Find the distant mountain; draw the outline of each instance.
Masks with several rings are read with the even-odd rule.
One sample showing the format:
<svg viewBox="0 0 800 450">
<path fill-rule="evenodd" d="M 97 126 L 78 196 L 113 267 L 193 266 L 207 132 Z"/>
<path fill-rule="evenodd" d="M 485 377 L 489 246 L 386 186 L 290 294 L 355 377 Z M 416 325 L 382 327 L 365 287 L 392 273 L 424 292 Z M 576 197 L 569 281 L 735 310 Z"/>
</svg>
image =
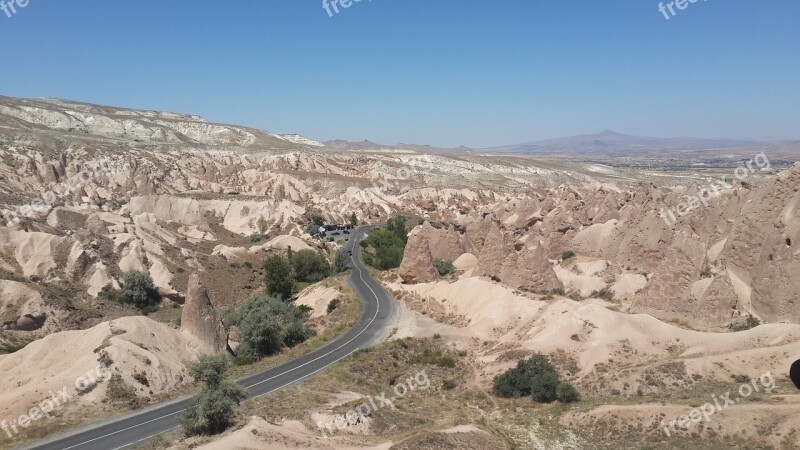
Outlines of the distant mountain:
<svg viewBox="0 0 800 450">
<path fill-rule="evenodd" d="M 388 145 L 376 143 L 368 140 L 359 141 L 334 140 L 330 141 L 325 141 L 324 144 L 327 148 L 338 150 L 357 150 L 361 151 L 380 150 L 402 150 L 423 153 L 469 153 L 474 152 L 474 150 L 464 146 L 453 148 L 443 148 L 420 144 L 412 144 L 402 143 L 394 145 Z"/>
<path fill-rule="evenodd" d="M 756 147 L 766 143 L 760 141 L 729 139 L 706 139 L 681 137 L 675 138 L 663 138 L 632 136 L 607 130 L 597 134 L 576 136 L 545 140 L 484 149 L 483 151 L 504 153 L 541 154 L 602 155 L 620 155 L 637 154 L 662 151 L 698 150 Z"/>
<path fill-rule="evenodd" d="M 392 146 L 376 143 L 365 139 L 365 140 L 359 142 L 342 140 L 337 140 L 325 141 L 324 145 L 329 148 L 339 150 L 370 150 L 387 149 L 392 148 Z"/>
</svg>

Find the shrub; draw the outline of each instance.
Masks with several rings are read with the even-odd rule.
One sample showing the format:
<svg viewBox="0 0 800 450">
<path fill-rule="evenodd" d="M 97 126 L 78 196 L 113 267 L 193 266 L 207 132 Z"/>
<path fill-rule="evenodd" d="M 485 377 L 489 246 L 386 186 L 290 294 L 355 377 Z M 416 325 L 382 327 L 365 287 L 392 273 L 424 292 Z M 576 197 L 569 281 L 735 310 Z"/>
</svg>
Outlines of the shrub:
<svg viewBox="0 0 800 450">
<path fill-rule="evenodd" d="M 734 331 L 743 331 L 751 329 L 756 327 L 760 325 L 760 320 L 752 315 L 748 315 L 744 324 L 733 324 L 730 328 Z"/>
<path fill-rule="evenodd" d="M 356 214 L 354 211 L 351 215 L 350 220 L 350 224 L 355 227 L 358 223 L 358 219 Z"/>
<path fill-rule="evenodd" d="M 518 362 L 517 366 L 494 378 L 493 392 L 497 395 L 503 397 L 520 397 L 530 395 L 536 402 L 549 403 L 557 399 L 557 390 L 559 383 L 559 375 L 546 356 L 538 354 Z"/>
<path fill-rule="evenodd" d="M 576 402 L 580 400 L 579 394 L 571 383 L 563 381 L 557 385 L 556 393 L 557 399 L 562 403 L 572 403 Z"/>
<path fill-rule="evenodd" d="M 270 296 L 259 294 L 251 297 L 245 301 L 236 315 L 235 321 L 238 325 L 240 333 L 240 345 L 237 351 L 237 356 L 247 356 L 255 358 L 259 358 L 276 353 L 286 346 L 290 347 L 302 342 L 314 335 L 314 331 L 306 326 L 307 318 L 306 314 L 292 303 L 287 303 Z"/>
<path fill-rule="evenodd" d="M 249 236 L 249 240 L 251 244 L 258 244 L 267 240 L 268 236 L 262 233 L 254 233 Z"/>
<path fill-rule="evenodd" d="M 153 281 L 149 273 L 134 270 L 130 270 L 124 274 L 122 292 L 124 301 L 137 307 L 143 309 L 154 306 L 161 301 L 161 297 L 155 288 Z"/>
<path fill-rule="evenodd" d="M 264 268 L 266 272 L 265 279 L 266 288 L 269 295 L 277 296 L 285 300 L 291 299 L 294 285 L 292 265 L 284 258 L 279 256 L 272 256 L 265 261 Z"/>
<path fill-rule="evenodd" d="M 567 260 L 572 258 L 576 256 L 576 254 L 571 250 L 567 250 L 562 253 L 561 258 L 563 260 Z"/>
<path fill-rule="evenodd" d="M 312 250 L 302 250 L 295 253 L 291 258 L 291 263 L 294 271 L 295 279 L 299 281 L 312 283 L 320 281 L 324 279 L 330 275 L 331 269 L 330 265 L 325 257 L 319 253 Z"/>
<path fill-rule="evenodd" d="M 312 221 L 307 225 L 306 232 L 313 237 L 319 235 L 319 231 L 320 225 L 317 224 Z"/>
<path fill-rule="evenodd" d="M 615 295 L 614 291 L 607 288 L 602 289 L 593 291 L 590 295 L 590 297 L 604 299 L 610 301 L 614 299 Z"/>
<path fill-rule="evenodd" d="M 98 294 L 98 298 L 109 301 L 124 303 L 128 303 L 126 296 L 120 291 L 114 289 L 112 285 L 108 284 L 109 285 L 104 286 Z"/>
<path fill-rule="evenodd" d="M 338 298 L 331 300 L 327 307 L 327 314 L 330 314 L 340 306 L 341 302 Z"/>
<path fill-rule="evenodd" d="M 229 427 L 233 423 L 235 416 L 234 406 L 239 404 L 245 397 L 245 391 L 240 387 L 228 379 L 228 359 L 224 356 L 202 356 L 198 362 L 190 366 L 189 373 L 196 382 L 201 382 L 205 384 L 203 391 L 193 400 L 182 417 L 182 423 L 187 435 L 210 434 L 220 433 Z"/>
<path fill-rule="evenodd" d="M 440 259 L 436 258 L 434 262 L 435 267 L 440 276 L 444 276 L 449 274 L 455 271 L 455 268 L 452 261 L 448 260 Z"/>
</svg>

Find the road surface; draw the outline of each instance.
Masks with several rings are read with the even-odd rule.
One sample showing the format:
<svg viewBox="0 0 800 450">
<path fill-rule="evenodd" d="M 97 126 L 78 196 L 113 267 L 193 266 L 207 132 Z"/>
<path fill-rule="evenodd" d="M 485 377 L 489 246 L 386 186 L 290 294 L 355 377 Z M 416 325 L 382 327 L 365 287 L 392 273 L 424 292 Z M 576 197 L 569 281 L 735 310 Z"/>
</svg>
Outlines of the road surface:
<svg viewBox="0 0 800 450">
<path fill-rule="evenodd" d="M 348 247 L 354 252 L 351 261 L 353 270 L 348 280 L 364 306 L 362 315 L 355 326 L 326 345 L 314 351 L 280 366 L 238 381 L 247 391 L 247 400 L 263 396 L 297 383 L 318 373 L 360 349 L 372 346 L 385 338 L 392 323 L 395 310 L 394 301 L 378 282 L 372 278 L 361 257 L 361 248 L 358 244 L 369 227 L 354 231 Z M 127 448 L 140 444 L 158 435 L 180 427 L 180 418 L 192 398 L 187 397 L 155 406 L 85 428 L 24 447 L 28 449 L 57 450 L 87 449 L 107 450 Z"/>
</svg>

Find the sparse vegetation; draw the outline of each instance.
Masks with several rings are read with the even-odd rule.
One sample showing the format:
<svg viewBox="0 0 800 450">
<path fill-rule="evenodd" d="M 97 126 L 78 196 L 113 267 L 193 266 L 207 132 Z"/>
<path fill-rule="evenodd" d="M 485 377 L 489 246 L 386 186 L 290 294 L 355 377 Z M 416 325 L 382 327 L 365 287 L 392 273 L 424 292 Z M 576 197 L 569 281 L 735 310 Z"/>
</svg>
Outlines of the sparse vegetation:
<svg viewBox="0 0 800 450">
<path fill-rule="evenodd" d="M 439 259 L 438 258 L 434 260 L 434 265 L 436 269 L 440 276 L 444 276 L 453 273 L 455 270 L 455 268 L 452 261 L 449 260 Z"/>
<path fill-rule="evenodd" d="M 256 245 L 264 242 L 268 240 L 268 236 L 262 233 L 254 233 L 249 236 L 249 242 L 254 245 Z"/>
<path fill-rule="evenodd" d="M 609 301 L 613 301 L 615 297 L 615 292 L 607 288 L 602 289 L 593 291 L 590 295 L 590 297 L 603 299 Z"/>
<path fill-rule="evenodd" d="M 744 323 L 740 323 L 738 324 L 734 323 L 731 327 L 732 330 L 737 332 L 742 331 L 748 330 L 756 327 L 760 325 L 760 320 L 752 315 L 748 315 L 746 318 Z"/>
<path fill-rule="evenodd" d="M 440 351 L 436 350 L 425 349 L 422 353 L 416 357 L 414 361 L 416 364 L 431 365 L 447 368 L 453 368 L 457 365 L 455 359 L 448 355 L 447 355 Z"/>
<path fill-rule="evenodd" d="M 240 387 L 228 379 L 228 359 L 224 356 L 204 356 L 189 368 L 189 373 L 195 381 L 204 383 L 204 389 L 192 402 L 182 417 L 182 424 L 187 435 L 208 435 L 220 433 L 233 424 L 235 417 L 235 408 L 245 397 L 245 391 Z"/>
<path fill-rule="evenodd" d="M 563 252 L 561 256 L 561 259 L 565 261 L 575 257 L 576 255 L 574 251 L 570 250 L 567 250 Z"/>
</svg>

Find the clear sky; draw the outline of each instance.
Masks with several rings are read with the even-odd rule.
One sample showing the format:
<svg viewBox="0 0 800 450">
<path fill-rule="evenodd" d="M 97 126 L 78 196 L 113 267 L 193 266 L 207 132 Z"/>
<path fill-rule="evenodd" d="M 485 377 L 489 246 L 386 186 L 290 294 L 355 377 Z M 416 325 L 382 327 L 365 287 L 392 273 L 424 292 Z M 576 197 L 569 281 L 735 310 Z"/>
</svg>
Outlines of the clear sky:
<svg viewBox="0 0 800 450">
<path fill-rule="evenodd" d="M 252 0 L 230 1 L 180 0 L 30 0 L 9 19 L 0 9 L 0 95 L 23 97 L 57 97 L 101 104 L 199 114 L 212 121 L 251 126 L 280 133 L 298 132 L 314 139 L 368 139 L 389 144 L 405 142 L 483 147 L 609 130 L 631 134 L 661 136 L 800 138 L 800 0 L 697 0 L 666 21 L 655 0 L 459 0 L 362 0 L 330 17 L 319 0 Z"/>
</svg>

